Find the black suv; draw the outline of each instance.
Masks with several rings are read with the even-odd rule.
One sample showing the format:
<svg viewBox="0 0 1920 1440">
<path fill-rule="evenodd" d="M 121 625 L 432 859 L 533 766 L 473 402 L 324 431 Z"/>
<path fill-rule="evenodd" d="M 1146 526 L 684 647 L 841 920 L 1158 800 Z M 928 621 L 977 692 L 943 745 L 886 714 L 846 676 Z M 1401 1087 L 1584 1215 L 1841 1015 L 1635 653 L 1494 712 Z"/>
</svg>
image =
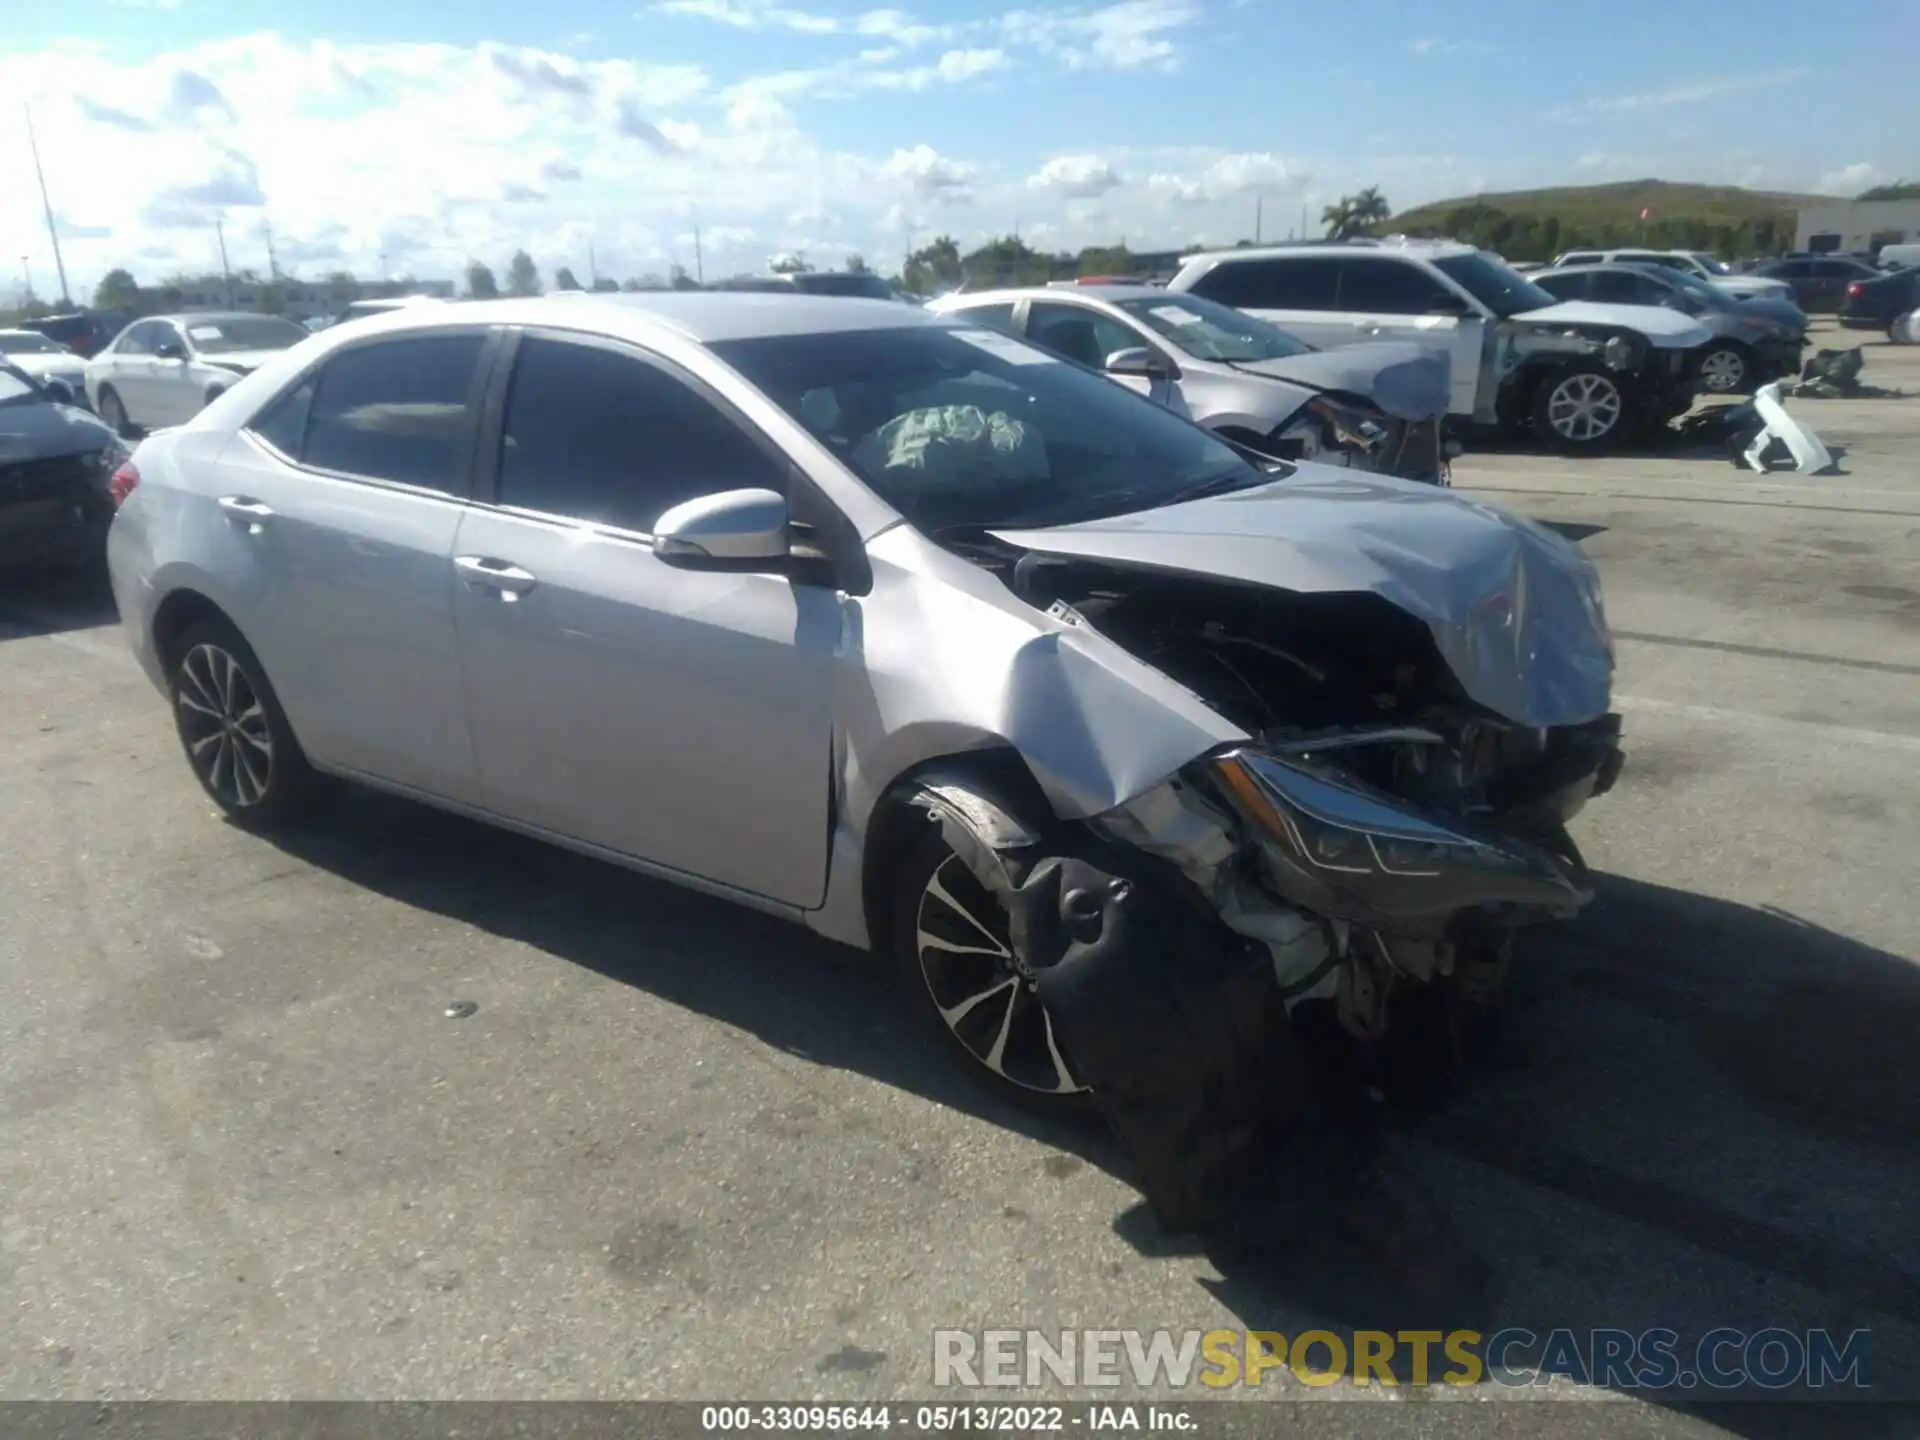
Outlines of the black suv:
<svg viewBox="0 0 1920 1440">
<path fill-rule="evenodd" d="M 39 333 L 83 357 L 90 358 L 106 347 L 135 317 L 117 312 L 83 311 L 67 314 L 22 320 L 18 327 Z"/>
<path fill-rule="evenodd" d="M 1881 273 L 1873 266 L 1861 260 L 1843 257 L 1834 258 L 1790 257 L 1757 266 L 1750 274 L 1783 281 L 1792 287 L 1799 307 L 1807 313 L 1835 310 L 1841 302 L 1850 284 L 1874 279 Z"/>
</svg>

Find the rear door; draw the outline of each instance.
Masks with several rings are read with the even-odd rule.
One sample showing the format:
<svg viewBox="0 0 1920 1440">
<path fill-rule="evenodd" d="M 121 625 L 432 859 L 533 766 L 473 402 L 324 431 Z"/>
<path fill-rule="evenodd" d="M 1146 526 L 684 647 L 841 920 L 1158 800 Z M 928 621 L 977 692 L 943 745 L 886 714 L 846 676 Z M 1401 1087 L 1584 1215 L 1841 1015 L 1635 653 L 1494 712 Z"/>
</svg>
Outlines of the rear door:
<svg viewBox="0 0 1920 1440">
<path fill-rule="evenodd" d="M 217 513 L 208 520 L 224 538 L 219 573 L 239 577 L 230 603 L 235 619 L 273 679 L 297 736 L 314 760 L 457 802 L 473 803 L 476 787 L 454 629 L 452 547 L 467 497 L 486 359 L 494 340 L 483 326 L 373 338 L 339 350 L 270 405 L 222 453 L 200 495 Z"/>
<path fill-rule="evenodd" d="M 1340 260 L 1338 303 L 1353 325 L 1353 342 L 1412 341 L 1447 354 L 1451 373 L 1451 412 L 1461 415 L 1474 414 L 1486 331 L 1478 305 L 1465 299 L 1419 264 L 1387 255 L 1349 255 Z M 1469 315 L 1435 313 L 1464 305 L 1471 309 Z"/>
<path fill-rule="evenodd" d="M 156 358 L 152 353 L 153 342 L 167 331 L 160 321 L 145 321 L 130 327 L 100 359 L 104 372 L 96 383 L 96 389 L 111 387 L 120 400 L 130 421 L 138 427 L 157 423 L 152 417 L 157 414 Z"/>
<path fill-rule="evenodd" d="M 1304 254 L 1224 261 L 1196 279 L 1189 288 L 1192 293 L 1272 321 L 1315 348 L 1333 348 L 1357 342 L 1358 335 L 1350 317 L 1340 313 L 1338 299 L 1340 256 Z"/>
</svg>

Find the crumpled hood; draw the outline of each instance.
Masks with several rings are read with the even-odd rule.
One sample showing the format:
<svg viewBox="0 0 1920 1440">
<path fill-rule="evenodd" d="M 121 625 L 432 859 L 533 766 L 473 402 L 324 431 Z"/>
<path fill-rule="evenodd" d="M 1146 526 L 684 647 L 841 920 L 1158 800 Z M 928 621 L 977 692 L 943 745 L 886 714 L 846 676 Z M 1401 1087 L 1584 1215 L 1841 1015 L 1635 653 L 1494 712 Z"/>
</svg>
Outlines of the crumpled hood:
<svg viewBox="0 0 1920 1440">
<path fill-rule="evenodd" d="M 1585 723 L 1609 712 L 1613 660 L 1596 570 L 1572 543 L 1523 517 L 1444 488 L 1307 463 L 1288 479 L 1225 495 L 1116 517 L 1044 529 L 995 531 L 1000 540 L 1031 550 L 1244 582 L 1300 593 L 1376 593 L 1428 625 L 1441 655 L 1470 697 L 1516 723 L 1541 727 Z"/>
<path fill-rule="evenodd" d="M 1733 314 L 1771 321 L 1789 330 L 1804 335 L 1810 326 L 1810 317 L 1790 300 L 1759 297 L 1747 298 L 1741 297 L 1733 307 Z"/>
<path fill-rule="evenodd" d="M 1582 301 L 1567 301 L 1515 316 L 1513 320 L 1527 324 L 1580 326 L 1587 325 L 1629 329 L 1643 333 L 1659 348 L 1686 348 L 1705 343 L 1712 338 L 1709 331 L 1693 319 L 1679 312 L 1661 307 Z"/>
<path fill-rule="evenodd" d="M 92 415 L 75 407 L 52 403 L 0 404 L 0 465 L 99 451 L 120 443 L 111 428 Z"/>
<path fill-rule="evenodd" d="M 1405 420 L 1423 420 L 1446 414 L 1450 396 L 1450 361 L 1446 351 L 1409 342 L 1362 344 L 1271 360 L 1235 364 L 1236 369 L 1285 380 L 1324 391 L 1341 391 L 1370 399 L 1386 413 Z"/>
</svg>

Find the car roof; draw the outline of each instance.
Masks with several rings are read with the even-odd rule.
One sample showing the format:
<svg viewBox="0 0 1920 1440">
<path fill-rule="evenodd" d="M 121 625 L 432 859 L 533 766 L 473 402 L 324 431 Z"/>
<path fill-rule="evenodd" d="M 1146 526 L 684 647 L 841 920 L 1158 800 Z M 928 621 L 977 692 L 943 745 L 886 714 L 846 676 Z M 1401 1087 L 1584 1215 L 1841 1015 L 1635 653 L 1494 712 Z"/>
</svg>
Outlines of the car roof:
<svg viewBox="0 0 1920 1440">
<path fill-rule="evenodd" d="M 1058 285 L 1012 287 L 974 292 L 967 292 L 941 297 L 939 303 L 1005 302 L 1025 299 L 1057 301 L 1068 297 L 1089 303 L 1105 303 L 1134 299 L 1153 299 L 1172 304 L 1181 299 L 1162 287 L 1143 284 L 1104 283 L 1096 286 Z"/>
<path fill-rule="evenodd" d="M 1477 253 L 1478 247 L 1460 241 L 1423 239 L 1402 237 L 1382 239 L 1365 238 L 1345 241 L 1330 240 L 1298 242 L 1279 245 L 1246 247 L 1197 252 L 1182 258 L 1182 267 L 1198 262 L 1214 263 L 1237 260 L 1285 258 L 1302 255 L 1345 255 L 1372 253 L 1402 254 L 1419 258 L 1437 258 Z"/>
<path fill-rule="evenodd" d="M 1582 262 L 1577 264 L 1554 266 L 1542 273 L 1552 274 L 1600 272 L 1613 273 L 1624 271 L 1641 275 L 1671 284 L 1678 283 L 1673 271 L 1664 266 L 1634 262 Z"/>
<path fill-rule="evenodd" d="M 548 326 L 589 330 L 642 342 L 666 330 L 699 344 L 736 340 L 949 324 L 942 317 L 911 305 L 880 305 L 869 299 L 756 291 L 666 291 L 633 293 L 565 292 L 561 295 L 463 302 L 456 306 L 407 306 L 353 322 L 355 337 L 441 328 L 451 324 Z"/>
<path fill-rule="evenodd" d="M 238 320 L 265 319 L 282 319 L 286 317 L 259 314 L 255 312 L 239 311 L 227 312 L 198 311 L 181 313 L 148 315 L 140 319 L 148 321 L 160 321 L 183 325 L 202 325 L 223 323 Z"/>
</svg>

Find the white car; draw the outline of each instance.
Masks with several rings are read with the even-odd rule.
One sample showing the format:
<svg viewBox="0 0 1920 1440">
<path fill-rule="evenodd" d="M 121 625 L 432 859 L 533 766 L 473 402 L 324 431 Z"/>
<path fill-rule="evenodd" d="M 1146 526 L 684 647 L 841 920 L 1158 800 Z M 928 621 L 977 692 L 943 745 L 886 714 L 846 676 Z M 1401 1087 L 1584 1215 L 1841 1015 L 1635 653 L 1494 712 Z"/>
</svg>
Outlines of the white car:
<svg viewBox="0 0 1920 1440">
<path fill-rule="evenodd" d="M 1723 261 L 1705 252 L 1689 250 L 1657 251 L 1642 249 L 1586 249 L 1566 252 L 1555 259 L 1551 268 L 1604 263 L 1655 265 L 1676 270 L 1712 284 L 1737 299 L 1795 300 L 1791 285 L 1763 276 L 1737 274 Z"/>
<path fill-rule="evenodd" d="M 0 357 L 12 362 L 17 368 L 49 387 L 56 396 L 75 404 L 86 404 L 86 392 L 84 380 L 85 359 L 49 338 L 34 331 L 19 329 L 0 330 Z"/>
<path fill-rule="evenodd" d="M 277 354 L 308 338 L 309 332 L 299 324 L 278 317 L 241 313 L 209 313 L 152 317 L 129 325 L 110 345 L 86 364 L 84 385 L 89 403 L 100 417 L 123 434 L 186 423 L 234 383 Z"/>
<path fill-rule="evenodd" d="M 1692 406 L 1703 349 L 1713 338 L 1704 326 L 1677 311 L 1649 306 L 1560 301 L 1487 251 L 1456 242 L 1394 239 L 1330 241 L 1189 255 L 1166 289 L 1172 295 L 1191 294 L 1250 312 L 1321 350 L 1381 341 L 1411 342 L 1449 355 L 1452 415 L 1455 423 L 1529 429 L 1544 443 L 1569 453 L 1593 453 L 1660 426 Z"/>
</svg>

